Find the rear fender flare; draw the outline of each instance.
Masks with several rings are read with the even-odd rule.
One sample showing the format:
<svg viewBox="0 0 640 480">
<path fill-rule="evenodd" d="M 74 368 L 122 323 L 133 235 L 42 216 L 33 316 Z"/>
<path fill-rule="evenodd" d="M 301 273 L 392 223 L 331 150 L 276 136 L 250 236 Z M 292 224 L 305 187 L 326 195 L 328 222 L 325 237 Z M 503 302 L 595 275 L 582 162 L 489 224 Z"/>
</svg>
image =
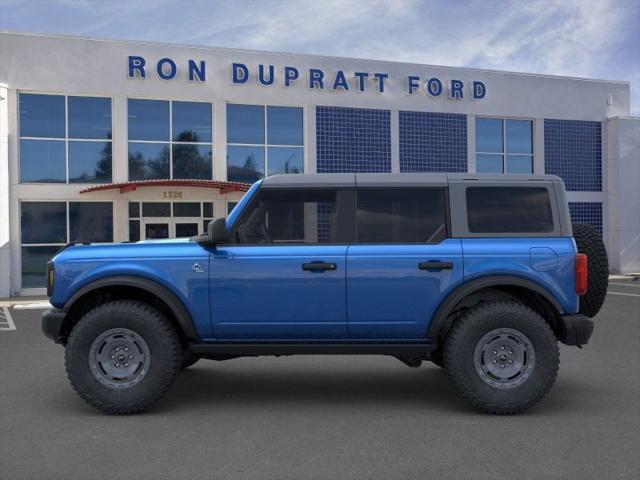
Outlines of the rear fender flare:
<svg viewBox="0 0 640 480">
<path fill-rule="evenodd" d="M 557 312 L 562 312 L 562 307 L 556 299 L 549 291 L 532 281 L 518 276 L 500 275 L 481 277 L 462 284 L 452 291 L 438 307 L 427 332 L 427 338 L 432 339 L 437 339 L 446 334 L 450 327 L 453 320 L 449 317 L 456 305 L 470 295 L 485 288 L 501 286 L 518 287 L 522 287 L 532 291 L 540 295 L 548 301 Z"/>
</svg>

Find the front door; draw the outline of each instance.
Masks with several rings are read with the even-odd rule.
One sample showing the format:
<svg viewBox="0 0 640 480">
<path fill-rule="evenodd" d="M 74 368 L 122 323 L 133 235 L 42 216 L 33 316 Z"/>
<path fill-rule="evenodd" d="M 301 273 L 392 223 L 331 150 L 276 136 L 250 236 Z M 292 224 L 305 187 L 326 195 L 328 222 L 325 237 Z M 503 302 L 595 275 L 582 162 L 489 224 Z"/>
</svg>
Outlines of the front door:
<svg viewBox="0 0 640 480">
<path fill-rule="evenodd" d="M 357 242 L 349 247 L 347 258 L 348 338 L 366 340 L 425 340 L 430 320 L 439 303 L 450 288 L 461 281 L 463 276 L 463 263 L 461 241 L 447 237 L 445 190 L 441 188 L 361 189 L 357 192 L 356 235 Z"/>
<path fill-rule="evenodd" d="M 189 237 L 195 236 L 203 233 L 204 224 L 200 218 L 169 218 L 158 217 L 156 218 L 143 219 L 142 226 L 142 239 L 146 240 Z"/>
<path fill-rule="evenodd" d="M 346 242 L 342 242 L 336 229 L 338 205 L 336 190 L 321 190 L 282 191 L 262 189 L 234 225 L 232 244 L 217 246 L 211 253 L 211 302 L 214 334 L 218 340 L 270 341 L 305 340 L 340 340 L 346 338 Z"/>
</svg>

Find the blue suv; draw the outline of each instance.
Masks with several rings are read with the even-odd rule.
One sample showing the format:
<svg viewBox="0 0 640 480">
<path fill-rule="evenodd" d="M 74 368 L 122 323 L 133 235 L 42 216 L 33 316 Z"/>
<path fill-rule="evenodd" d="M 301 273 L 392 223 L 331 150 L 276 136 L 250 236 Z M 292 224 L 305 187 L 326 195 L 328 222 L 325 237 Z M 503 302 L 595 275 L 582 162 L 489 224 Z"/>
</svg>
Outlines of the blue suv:
<svg viewBox="0 0 640 480">
<path fill-rule="evenodd" d="M 606 294 L 608 269 L 606 251 L 598 234 L 588 224 L 571 225 L 563 182 L 555 176 L 498 176 L 450 174 L 305 174 L 272 176 L 254 184 L 228 217 L 210 222 L 207 235 L 190 238 L 117 244 L 69 244 L 49 262 L 47 273 L 48 294 L 54 308 L 43 314 L 42 327 L 46 336 L 65 346 L 66 366 L 71 385 L 84 400 L 105 412 L 120 414 L 141 412 L 162 397 L 180 371 L 201 359 L 226 360 L 244 356 L 308 354 L 379 354 L 393 356 L 412 368 L 426 360 L 446 369 L 453 386 L 475 407 L 495 414 L 519 413 L 542 399 L 554 383 L 559 365 L 558 341 L 578 347 L 587 343 L 594 327 L 591 318 L 599 311 Z"/>
</svg>

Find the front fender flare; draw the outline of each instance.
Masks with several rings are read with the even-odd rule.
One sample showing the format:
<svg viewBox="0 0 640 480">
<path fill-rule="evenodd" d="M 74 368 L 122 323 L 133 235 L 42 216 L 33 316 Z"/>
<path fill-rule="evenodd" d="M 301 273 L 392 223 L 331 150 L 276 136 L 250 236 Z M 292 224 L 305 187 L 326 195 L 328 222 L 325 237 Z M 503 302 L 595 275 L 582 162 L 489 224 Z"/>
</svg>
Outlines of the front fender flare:
<svg viewBox="0 0 640 480">
<path fill-rule="evenodd" d="M 175 317 L 183 332 L 188 339 L 198 339 L 198 334 L 190 314 L 182 301 L 169 289 L 152 280 L 130 275 L 119 275 L 96 280 L 91 282 L 78 289 L 64 305 L 64 309 L 68 311 L 78 299 L 89 293 L 98 289 L 115 286 L 126 286 L 139 288 L 158 297 L 163 302 L 167 305 Z"/>
<path fill-rule="evenodd" d="M 437 309 L 433 317 L 427 332 L 427 338 L 436 339 L 448 331 L 451 325 L 452 321 L 449 317 L 455 306 L 468 296 L 484 288 L 501 286 L 518 287 L 522 287 L 532 291 L 540 295 L 547 300 L 558 313 L 562 312 L 562 308 L 560 304 L 552 294 L 548 290 L 532 281 L 521 277 L 508 275 L 495 275 L 491 276 L 478 278 L 462 284 L 450 293 Z"/>
</svg>

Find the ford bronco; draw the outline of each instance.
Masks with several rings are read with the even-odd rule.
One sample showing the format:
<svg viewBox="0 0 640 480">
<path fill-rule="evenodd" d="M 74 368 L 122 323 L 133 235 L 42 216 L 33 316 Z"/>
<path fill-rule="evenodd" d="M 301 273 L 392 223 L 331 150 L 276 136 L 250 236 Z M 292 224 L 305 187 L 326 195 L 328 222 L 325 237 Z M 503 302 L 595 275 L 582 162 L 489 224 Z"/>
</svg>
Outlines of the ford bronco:
<svg viewBox="0 0 640 480">
<path fill-rule="evenodd" d="M 559 368 L 559 342 L 580 347 L 588 342 L 593 329 L 593 320 L 606 296 L 608 270 L 606 250 L 598 234 L 587 224 L 571 225 L 563 182 L 556 176 L 418 174 L 302 174 L 271 176 L 254 184 L 227 218 L 211 221 L 206 235 L 190 238 L 117 244 L 67 245 L 47 265 L 47 287 L 53 308 L 42 315 L 43 334 L 65 347 L 66 368 L 71 385 L 86 402 L 108 413 L 123 414 L 144 411 L 166 393 L 179 371 L 202 359 L 221 361 L 245 356 L 311 354 L 379 354 L 393 356 L 412 368 L 427 360 L 445 369 L 451 382 L 463 398 L 482 411 L 509 415 L 529 408 L 544 397 L 553 385 Z"/>
</svg>

